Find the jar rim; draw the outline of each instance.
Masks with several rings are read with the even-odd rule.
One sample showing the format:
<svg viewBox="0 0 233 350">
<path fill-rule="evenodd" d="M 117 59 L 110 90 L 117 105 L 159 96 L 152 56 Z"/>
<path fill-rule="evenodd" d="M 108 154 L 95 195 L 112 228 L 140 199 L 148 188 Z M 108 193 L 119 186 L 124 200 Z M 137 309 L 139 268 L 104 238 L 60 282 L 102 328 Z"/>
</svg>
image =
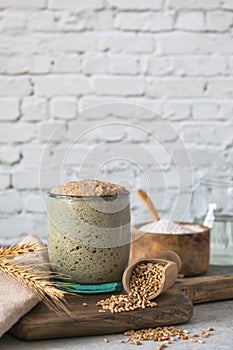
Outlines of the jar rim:
<svg viewBox="0 0 233 350">
<path fill-rule="evenodd" d="M 50 197 L 57 198 L 55 197 L 64 198 L 81 199 L 96 199 L 100 198 L 113 199 L 118 197 L 125 196 L 130 194 L 131 193 L 127 190 L 126 192 L 112 195 L 94 196 L 80 196 L 69 194 L 70 195 L 64 194 L 55 193 L 48 191 L 47 194 Z"/>
<path fill-rule="evenodd" d="M 200 179 L 200 182 L 202 185 L 220 187 L 233 187 L 233 177 L 232 175 L 220 174 L 214 174 L 208 173 L 210 174 L 207 174 Z"/>
</svg>

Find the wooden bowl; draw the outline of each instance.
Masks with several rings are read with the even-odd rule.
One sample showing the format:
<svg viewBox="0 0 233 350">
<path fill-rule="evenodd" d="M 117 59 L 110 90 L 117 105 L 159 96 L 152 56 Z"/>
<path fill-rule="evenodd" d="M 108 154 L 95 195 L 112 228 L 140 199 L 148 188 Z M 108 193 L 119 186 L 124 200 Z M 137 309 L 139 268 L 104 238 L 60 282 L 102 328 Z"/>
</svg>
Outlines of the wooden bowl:
<svg viewBox="0 0 233 350">
<path fill-rule="evenodd" d="M 200 224 L 194 224 L 202 230 L 197 232 L 177 234 L 152 233 L 140 231 L 139 228 L 149 222 L 138 224 L 132 227 L 131 238 L 132 236 L 130 251 L 130 265 L 140 259 L 153 259 L 161 253 L 165 251 L 174 251 L 180 256 L 182 263 L 180 274 L 187 276 L 193 276 L 201 274 L 207 271 L 209 265 L 210 245 L 210 229 Z M 193 223 L 186 223 L 184 222 L 179 224 L 188 228 Z"/>
</svg>

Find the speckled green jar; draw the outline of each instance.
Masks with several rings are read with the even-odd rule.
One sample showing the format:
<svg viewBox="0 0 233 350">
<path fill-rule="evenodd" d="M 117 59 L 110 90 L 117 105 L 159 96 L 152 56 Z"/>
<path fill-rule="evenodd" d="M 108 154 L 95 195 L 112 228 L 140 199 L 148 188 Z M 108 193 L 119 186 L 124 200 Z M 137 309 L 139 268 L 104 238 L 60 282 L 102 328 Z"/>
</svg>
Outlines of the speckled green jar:
<svg viewBox="0 0 233 350">
<path fill-rule="evenodd" d="M 80 284 L 97 284 L 117 282 L 121 281 L 124 270 L 128 263 L 130 243 L 130 207 L 129 192 L 112 196 L 95 196 L 83 197 L 62 195 L 58 194 L 48 193 L 48 250 L 51 267 L 54 271 L 67 275 L 71 277 L 71 281 Z"/>
</svg>

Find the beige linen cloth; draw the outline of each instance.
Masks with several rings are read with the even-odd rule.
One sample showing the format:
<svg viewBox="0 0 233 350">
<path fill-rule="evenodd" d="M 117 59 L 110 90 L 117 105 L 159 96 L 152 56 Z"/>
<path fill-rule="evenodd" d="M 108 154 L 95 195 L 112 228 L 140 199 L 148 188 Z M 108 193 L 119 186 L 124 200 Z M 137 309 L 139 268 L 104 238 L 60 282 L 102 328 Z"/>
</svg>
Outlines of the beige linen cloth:
<svg viewBox="0 0 233 350">
<path fill-rule="evenodd" d="M 21 317 L 32 309 L 40 300 L 25 286 L 14 278 L 6 276 L 4 273 L 0 272 L 0 337 L 12 327 Z M 26 254 L 26 255 L 17 259 L 22 263 L 26 265 L 29 264 L 41 264 L 48 263 L 48 256 L 47 251 L 42 251 L 30 254 Z M 19 243 L 37 243 L 38 247 L 43 247 L 42 243 L 36 235 L 28 235 Z"/>
</svg>

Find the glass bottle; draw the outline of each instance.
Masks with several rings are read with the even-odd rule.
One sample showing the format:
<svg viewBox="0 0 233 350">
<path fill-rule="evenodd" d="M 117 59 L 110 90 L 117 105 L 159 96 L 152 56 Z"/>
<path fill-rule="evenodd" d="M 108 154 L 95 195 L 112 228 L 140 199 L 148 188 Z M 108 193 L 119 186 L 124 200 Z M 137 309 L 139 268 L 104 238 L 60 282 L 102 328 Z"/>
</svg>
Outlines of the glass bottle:
<svg viewBox="0 0 233 350">
<path fill-rule="evenodd" d="M 211 229 L 210 260 L 210 264 L 221 265 L 233 265 L 233 177 L 220 174 L 210 174 L 201 178 L 193 193 L 191 209 L 192 213 L 191 214 L 195 222 L 203 224 Z"/>
</svg>

